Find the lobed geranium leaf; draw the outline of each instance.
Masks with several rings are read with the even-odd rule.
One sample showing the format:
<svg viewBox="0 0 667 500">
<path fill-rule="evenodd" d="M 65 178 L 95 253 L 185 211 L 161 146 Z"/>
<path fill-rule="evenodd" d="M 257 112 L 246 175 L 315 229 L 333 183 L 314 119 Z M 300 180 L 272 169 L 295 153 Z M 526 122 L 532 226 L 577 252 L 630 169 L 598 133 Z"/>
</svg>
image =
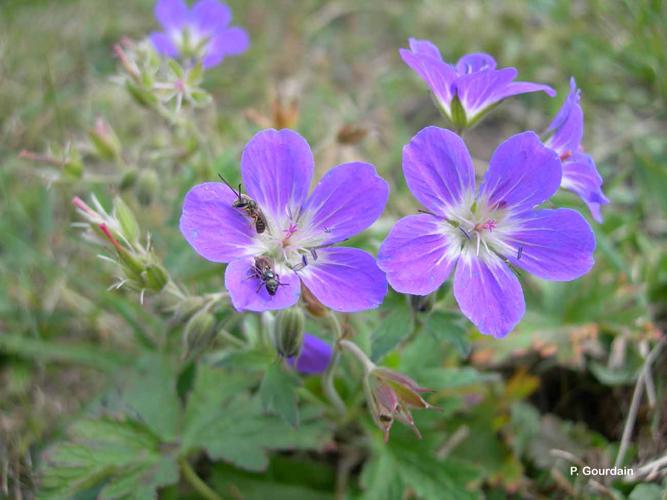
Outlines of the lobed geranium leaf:
<svg viewBox="0 0 667 500">
<path fill-rule="evenodd" d="M 40 474 L 40 490 L 37 498 L 50 499 L 69 498 L 92 487 L 101 486 L 96 498 L 105 499 L 136 498 L 155 498 L 157 488 L 177 483 L 179 475 L 175 456 L 163 448 L 158 438 L 141 423 L 130 420 L 114 420 L 109 418 L 97 420 L 81 420 L 70 429 L 69 440 L 60 443 L 47 452 Z"/>
<path fill-rule="evenodd" d="M 267 473 L 258 474 L 239 470 L 227 464 L 218 464 L 213 468 L 210 480 L 212 487 L 223 495 L 227 493 L 241 497 L 245 500 L 264 500 L 268 498 L 275 500 L 329 500 L 333 497 L 330 492 L 330 485 L 326 485 L 328 490 L 316 489 L 311 485 L 303 484 L 308 482 L 303 470 L 296 468 L 291 469 L 292 476 L 280 476 L 274 468 L 273 460 Z M 289 478 L 293 482 L 286 482 Z"/>
<path fill-rule="evenodd" d="M 412 333 L 414 326 L 414 320 L 412 312 L 405 301 L 396 301 L 395 305 L 391 307 L 390 311 L 383 319 L 377 330 L 372 334 L 371 343 L 371 359 L 376 362 L 397 346 L 402 341 Z"/>
<path fill-rule="evenodd" d="M 426 323 L 426 331 L 439 341 L 446 341 L 454 346 L 463 358 L 467 357 L 471 351 L 471 346 L 468 333 L 463 323 L 460 315 L 442 311 L 434 311 L 429 317 Z"/>
<path fill-rule="evenodd" d="M 181 445 L 181 453 L 196 449 L 204 449 L 211 458 L 225 460 L 243 469 L 257 471 L 265 469 L 268 463 L 267 450 L 274 449 L 311 449 L 316 448 L 328 440 L 329 432 L 324 421 L 316 415 L 306 415 L 298 430 L 291 427 L 276 416 L 263 414 L 260 402 L 257 398 L 251 398 L 244 389 L 245 379 L 233 377 L 223 371 L 208 367 L 200 367 L 196 377 L 194 387 L 186 407 L 185 421 Z"/>
<path fill-rule="evenodd" d="M 281 417 L 289 424 L 294 427 L 298 427 L 299 419 L 296 390 L 300 384 L 300 378 L 292 371 L 287 369 L 282 362 L 273 362 L 266 371 L 259 390 L 259 394 L 265 411 L 275 413 Z"/>
<path fill-rule="evenodd" d="M 152 354 L 146 354 L 139 359 L 130 372 L 124 374 L 118 385 L 122 402 L 131 416 L 144 423 L 158 436 L 164 441 L 172 441 L 177 437 L 181 410 L 176 390 L 176 366 L 167 358 Z"/>
<path fill-rule="evenodd" d="M 417 498 L 429 499 L 434 498 L 469 499 L 479 497 L 470 491 L 470 483 L 479 478 L 479 471 L 472 463 L 452 458 L 438 459 L 431 443 L 416 440 L 404 430 L 395 429 L 390 441 L 386 444 L 376 440 L 372 447 L 373 452 L 371 458 L 364 467 L 361 478 L 365 500 L 393 498 L 403 498 L 409 490 Z"/>
</svg>

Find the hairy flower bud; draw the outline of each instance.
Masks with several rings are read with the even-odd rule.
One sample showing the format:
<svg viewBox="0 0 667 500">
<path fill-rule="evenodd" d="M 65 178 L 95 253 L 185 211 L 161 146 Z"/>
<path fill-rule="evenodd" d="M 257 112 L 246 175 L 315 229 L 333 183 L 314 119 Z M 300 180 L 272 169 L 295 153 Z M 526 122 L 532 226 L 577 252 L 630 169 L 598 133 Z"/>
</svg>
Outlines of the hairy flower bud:
<svg viewBox="0 0 667 500">
<path fill-rule="evenodd" d="M 108 160 L 114 160 L 120 157 L 121 151 L 122 149 L 120 141 L 111 126 L 102 118 L 98 118 L 94 127 L 90 129 L 88 135 L 98 154 L 102 158 Z"/>
<path fill-rule="evenodd" d="M 119 224 L 122 234 L 128 242 L 132 243 L 137 242 L 140 236 L 140 230 L 139 225 L 133 212 L 123 200 L 118 196 L 114 198 L 113 207 L 113 214 Z"/>
<path fill-rule="evenodd" d="M 209 311 L 201 310 L 191 317 L 186 324 L 183 336 L 183 345 L 184 353 L 186 357 L 199 355 L 208 348 L 214 339 L 216 334 L 215 321 L 215 317 Z"/>
<path fill-rule="evenodd" d="M 145 169 L 139 173 L 137 181 L 137 195 L 139 202 L 143 205 L 150 205 L 158 191 L 159 187 L 159 180 L 155 170 Z"/>
<path fill-rule="evenodd" d="M 417 436 L 421 439 L 421 435 L 415 424 L 409 409 L 432 409 L 436 408 L 425 401 L 419 394 L 430 390 L 419 386 L 414 380 L 400 373 L 381 367 L 375 367 L 368 372 L 364 381 L 364 387 L 366 394 L 368 407 L 375 422 L 384 433 L 385 442 L 388 438 L 394 418 L 411 427 Z"/>
<path fill-rule="evenodd" d="M 71 147 L 68 152 L 67 157 L 63 164 L 63 171 L 64 175 L 73 179 L 78 179 L 82 177 L 84 170 L 84 165 L 79 151 L 76 147 Z"/>
<path fill-rule="evenodd" d="M 289 309 L 283 310 L 278 313 L 274 329 L 275 348 L 282 357 L 289 357 L 298 355 L 303 344 L 305 324 L 305 318 L 301 308 L 294 307 Z"/>
<path fill-rule="evenodd" d="M 148 264 L 142 274 L 142 277 L 146 288 L 157 293 L 162 290 L 169 280 L 168 272 L 159 264 Z"/>
<path fill-rule="evenodd" d="M 135 168 L 130 168 L 123 171 L 121 175 L 121 178 L 119 183 L 119 187 L 121 191 L 123 191 L 135 185 L 138 177 L 138 172 Z"/>
</svg>

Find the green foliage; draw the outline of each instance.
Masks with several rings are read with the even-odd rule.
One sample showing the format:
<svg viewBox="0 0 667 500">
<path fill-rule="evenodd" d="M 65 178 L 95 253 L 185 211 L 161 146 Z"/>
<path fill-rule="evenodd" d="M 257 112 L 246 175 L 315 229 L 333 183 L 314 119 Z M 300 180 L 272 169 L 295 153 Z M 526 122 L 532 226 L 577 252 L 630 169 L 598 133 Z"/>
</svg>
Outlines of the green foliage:
<svg viewBox="0 0 667 500">
<path fill-rule="evenodd" d="M 259 390 L 259 394 L 262 401 L 263 408 L 267 411 L 274 412 L 280 416 L 293 427 L 297 427 L 299 423 L 296 389 L 300 384 L 299 378 L 294 372 L 290 371 L 284 366 L 280 360 L 275 361 L 277 362 L 272 363 L 266 371 Z"/>
<path fill-rule="evenodd" d="M 98 419 L 100 420 L 83 420 L 74 424 L 70 430 L 69 441 L 61 443 L 48 453 L 42 481 L 41 498 L 55 499 L 73 497 L 78 493 L 103 484 L 98 494 L 98 498 L 108 499 L 135 498 L 154 498 L 156 488 L 169 485 L 178 481 L 178 467 L 174 456 L 161 448 L 160 440 L 143 424 L 128 420 Z"/>
<path fill-rule="evenodd" d="M 437 2 L 285 0 L 277 3 L 230 1 L 235 23 L 250 28 L 251 51 L 211 71 L 170 62 L 158 75 L 159 60 L 149 51 L 138 55 L 141 64 L 157 73 L 117 82 L 123 72 L 111 49 L 123 36 L 138 40 L 156 28 L 152 2 L 5 0 L 0 7 L 0 117 L 0 477 L 0 496 L 60 498 L 196 498 L 200 494 L 183 472 L 184 462 L 221 498 L 319 499 L 338 494 L 351 498 L 598 497 L 601 493 L 589 478 L 568 476 L 568 453 L 594 467 L 615 461 L 632 394 L 647 353 L 663 334 L 667 312 L 667 167 L 667 28 L 667 3 L 653 0 L 574 2 L 570 0 Z M 604 210 L 605 222 L 594 226 L 597 241 L 596 264 L 590 275 L 571 283 L 550 283 L 522 276 L 528 313 L 516 330 L 502 340 L 480 336 L 460 314 L 453 295 L 441 289 L 428 312 L 413 310 L 405 296 L 391 292 L 379 310 L 340 317 L 341 333 L 317 317 L 307 317 L 307 330 L 333 343 L 337 332 L 358 344 L 377 363 L 402 372 L 433 391 L 422 395 L 441 411 L 414 411 L 421 442 L 397 421 L 386 444 L 368 421 L 360 364 L 345 353 L 331 381 L 347 406 L 342 413 L 331 402 L 319 377 L 300 376 L 275 360 L 271 315 L 236 314 L 223 294 L 224 267 L 195 256 L 177 229 L 183 196 L 196 182 L 215 180 L 218 172 L 237 184 L 241 148 L 259 128 L 291 126 L 308 138 L 316 155 L 317 177 L 333 165 L 353 160 L 370 161 L 391 185 L 391 200 L 382 219 L 350 243 L 374 254 L 395 219 L 417 211 L 400 169 L 402 145 L 425 125 L 449 126 L 430 100 L 422 82 L 401 62 L 396 49 L 406 46 L 408 37 L 431 38 L 450 62 L 468 52 L 489 51 L 502 66 L 516 66 L 521 80 L 548 82 L 560 92 L 553 101 L 537 93 L 508 100 L 465 133 L 480 175 L 497 143 L 519 130 L 543 130 L 561 103 L 570 75 L 577 78 L 586 119 L 585 148 L 596 161 L 612 203 Z M 120 230 L 132 246 L 151 244 L 150 259 L 134 276 L 141 289 L 109 289 L 121 268 L 97 255 L 119 259 L 114 248 L 83 240 L 70 199 L 94 194 L 121 223 Z M 625 463 L 641 464 L 664 455 L 665 372 L 663 356 L 653 365 L 651 385 L 643 391 Z M 609 497 L 660 499 L 666 482 L 644 476 L 634 481 L 599 479 Z M 184 77 L 187 88 L 181 106 L 150 90 L 152 83 Z M 562 192 L 555 203 L 586 212 L 577 198 Z M 49 156 L 51 163 L 18 157 L 22 149 Z M 344 127 L 362 137 L 344 143 L 337 139 Z"/>
</svg>

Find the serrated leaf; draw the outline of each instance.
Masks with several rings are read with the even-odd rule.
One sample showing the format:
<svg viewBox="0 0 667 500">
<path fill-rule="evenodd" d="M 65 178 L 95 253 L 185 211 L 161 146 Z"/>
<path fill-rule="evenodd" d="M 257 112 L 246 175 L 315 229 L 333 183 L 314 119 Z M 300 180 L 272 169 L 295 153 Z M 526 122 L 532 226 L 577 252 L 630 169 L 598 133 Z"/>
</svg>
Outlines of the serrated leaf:
<svg viewBox="0 0 667 500">
<path fill-rule="evenodd" d="M 429 317 L 426 323 L 426 331 L 438 340 L 447 342 L 453 345 L 462 357 L 466 357 L 470 354 L 471 346 L 466 328 L 463 325 L 460 316 L 442 311 L 434 311 Z"/>
<path fill-rule="evenodd" d="M 376 362 L 393 349 L 403 340 L 412 333 L 414 326 L 414 319 L 411 310 L 405 302 L 401 301 L 394 306 L 389 313 L 385 316 L 377 330 L 373 333 L 371 341 L 371 359 Z"/>
<path fill-rule="evenodd" d="M 265 411 L 277 414 L 293 427 L 298 427 L 299 419 L 296 389 L 300 386 L 300 381 L 298 377 L 293 371 L 289 370 L 280 362 L 275 362 L 270 365 L 265 374 L 259 389 L 259 393 L 262 404 Z"/>
<path fill-rule="evenodd" d="M 263 474 L 251 473 L 239 470 L 224 464 L 217 464 L 213 470 L 211 478 L 211 486 L 217 491 L 223 494 L 227 492 L 238 492 L 244 500 L 264 500 L 268 498 L 272 500 L 331 500 L 331 493 L 314 489 L 304 484 L 303 472 L 297 469 L 293 470 L 294 478 L 300 484 L 289 484 L 282 482 L 273 473 Z"/>
<path fill-rule="evenodd" d="M 158 355 L 148 354 L 141 357 L 130 371 L 123 376 L 119 383 L 119 388 L 123 402 L 134 418 L 143 422 L 157 435 L 165 441 L 174 440 L 177 436 L 181 412 L 181 408 L 176 389 L 176 366 L 168 359 Z"/>
<path fill-rule="evenodd" d="M 418 441 L 402 431 L 394 433 L 389 443 L 374 441 L 371 458 L 366 464 L 362 473 L 362 484 L 365 490 L 362 498 L 370 500 L 392 498 L 403 498 L 406 491 L 411 491 L 419 498 L 427 499 L 436 498 L 467 499 L 479 497 L 468 489 L 468 484 L 479 477 L 479 472 L 473 464 L 453 458 L 439 460 L 431 444 L 425 441 Z"/>
<path fill-rule="evenodd" d="M 37 498 L 52 499 L 68 498 L 97 485 L 104 485 L 97 496 L 102 499 L 138 498 L 155 498 L 157 488 L 176 483 L 179 477 L 178 468 L 175 457 L 160 450 L 160 440 L 141 423 L 129 420 L 121 421 L 108 419 L 78 421 L 70 430 L 70 439 L 59 444 L 47 453 L 43 467 L 40 471 L 40 489 Z"/>
<path fill-rule="evenodd" d="M 254 471 L 262 471 L 268 464 L 267 449 L 310 449 L 317 448 L 328 439 L 329 433 L 324 420 L 305 415 L 301 426 L 297 431 L 275 416 L 263 414 L 260 401 L 250 396 L 244 389 L 243 379 L 239 377 L 230 377 L 226 372 L 207 367 L 200 367 L 195 380 L 195 385 L 187 405 L 183 435 L 181 445 L 181 454 L 196 449 L 204 449 L 211 458 L 225 460 L 243 469 Z"/>
</svg>

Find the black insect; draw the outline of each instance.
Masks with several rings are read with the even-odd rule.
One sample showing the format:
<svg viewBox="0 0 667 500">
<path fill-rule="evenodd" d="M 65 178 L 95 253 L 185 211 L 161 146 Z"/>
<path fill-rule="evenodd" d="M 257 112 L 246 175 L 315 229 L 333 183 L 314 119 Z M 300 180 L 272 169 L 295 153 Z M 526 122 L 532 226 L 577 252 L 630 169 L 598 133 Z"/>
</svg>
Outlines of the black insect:
<svg viewBox="0 0 667 500">
<path fill-rule="evenodd" d="M 518 248 L 517 255 L 517 260 L 520 260 L 523 254 L 523 246 L 519 246 Z"/>
<path fill-rule="evenodd" d="M 258 293 L 264 285 L 267 291 L 270 296 L 274 296 L 276 294 L 278 287 L 285 284 L 280 282 L 279 276 L 274 270 L 272 261 L 266 257 L 255 257 L 253 267 L 250 269 L 248 274 L 249 278 L 255 278 L 259 280 L 259 284 L 257 290 Z"/>
<path fill-rule="evenodd" d="M 257 203 L 257 202 L 247 195 L 241 192 L 241 184 L 239 184 L 238 190 L 234 189 L 228 181 L 220 174 L 218 174 L 220 178 L 232 191 L 238 198 L 233 202 L 232 206 L 242 211 L 254 222 L 255 228 L 258 234 L 265 232 L 267 225 L 267 220 Z"/>
</svg>

